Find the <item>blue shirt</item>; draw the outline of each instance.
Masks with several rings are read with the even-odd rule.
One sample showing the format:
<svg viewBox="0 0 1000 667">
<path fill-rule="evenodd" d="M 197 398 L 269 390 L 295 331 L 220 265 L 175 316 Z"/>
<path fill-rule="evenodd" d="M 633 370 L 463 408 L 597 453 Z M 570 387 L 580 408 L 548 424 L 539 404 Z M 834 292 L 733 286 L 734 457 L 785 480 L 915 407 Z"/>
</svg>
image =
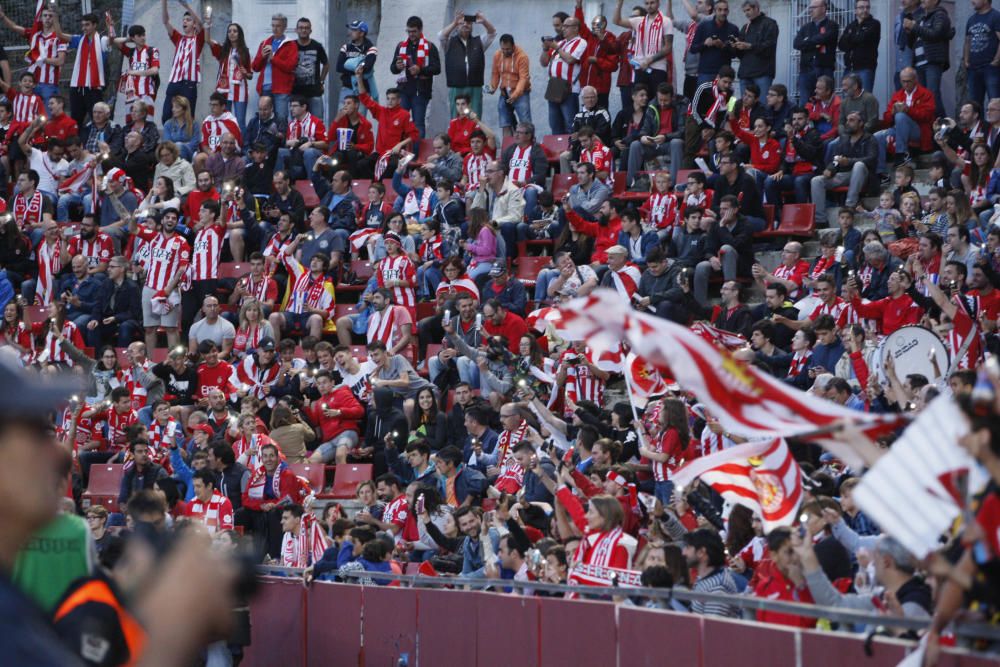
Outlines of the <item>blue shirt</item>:
<svg viewBox="0 0 1000 667">
<path fill-rule="evenodd" d="M 263 82 L 262 87 L 266 89 L 270 88 L 272 84 L 272 68 L 271 59 L 269 59 L 264 69 L 263 76 Z M 273 37 L 271 41 L 271 53 L 272 59 L 277 50 L 284 40 L 284 36 L 280 37 Z"/>
<path fill-rule="evenodd" d="M 969 46 L 969 68 L 980 68 L 989 65 L 996 55 L 999 42 L 997 35 L 1000 30 L 1000 11 L 992 8 L 989 12 L 982 14 L 975 12 L 967 19 L 966 34 Z"/>
</svg>

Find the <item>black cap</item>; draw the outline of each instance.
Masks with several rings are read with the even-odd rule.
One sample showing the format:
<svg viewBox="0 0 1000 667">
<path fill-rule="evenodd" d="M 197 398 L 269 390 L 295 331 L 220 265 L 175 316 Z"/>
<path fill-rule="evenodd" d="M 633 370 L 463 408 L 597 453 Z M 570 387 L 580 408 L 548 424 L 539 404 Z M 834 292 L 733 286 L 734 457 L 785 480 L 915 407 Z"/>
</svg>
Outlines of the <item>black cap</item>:
<svg viewBox="0 0 1000 667">
<path fill-rule="evenodd" d="M 24 369 L 16 356 L 8 354 L 0 354 L 0 386 L 5 387 L 5 391 L 0 392 L 0 419 L 9 418 L 44 418 L 70 400 L 72 396 L 82 391 L 83 387 L 80 381 L 66 375 L 53 375 L 41 376 Z"/>
<path fill-rule="evenodd" d="M 276 346 L 275 341 L 270 337 L 263 337 L 255 348 L 259 351 L 276 351 Z"/>
</svg>

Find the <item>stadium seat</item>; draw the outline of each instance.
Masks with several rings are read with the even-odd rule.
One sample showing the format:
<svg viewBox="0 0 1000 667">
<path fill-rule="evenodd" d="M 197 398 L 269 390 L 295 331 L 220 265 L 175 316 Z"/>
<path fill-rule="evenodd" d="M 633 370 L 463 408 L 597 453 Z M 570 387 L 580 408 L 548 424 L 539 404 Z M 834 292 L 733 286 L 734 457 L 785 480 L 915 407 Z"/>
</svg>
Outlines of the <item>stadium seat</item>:
<svg viewBox="0 0 1000 667">
<path fill-rule="evenodd" d="M 371 262 L 366 260 L 360 260 L 356 259 L 351 261 L 351 271 L 360 279 L 366 280 L 370 278 L 374 275 L 374 268 Z"/>
<path fill-rule="evenodd" d="M 219 264 L 219 279 L 237 279 L 242 277 L 249 273 L 250 269 L 249 263 L 243 262 L 223 262 Z"/>
<path fill-rule="evenodd" d="M 434 154 L 433 137 L 420 139 L 417 145 L 417 156 L 411 164 L 424 164 L 430 155 Z"/>
<path fill-rule="evenodd" d="M 683 170 L 678 170 L 676 183 L 674 185 L 676 190 L 680 186 L 684 186 L 679 189 L 686 189 L 687 180 L 690 174 L 694 172 L 699 171 L 698 169 L 681 169 Z"/>
<path fill-rule="evenodd" d="M 551 261 L 551 257 L 545 256 L 525 256 L 521 255 L 515 261 L 516 271 L 515 276 L 528 286 L 534 286 L 538 275 L 542 269 L 547 268 Z"/>
<path fill-rule="evenodd" d="M 392 179 L 383 179 L 382 182 L 386 190 L 384 201 L 391 205 L 394 203 L 398 195 L 393 188 Z M 408 178 L 404 178 L 403 183 L 408 186 L 411 184 Z"/>
<path fill-rule="evenodd" d="M 302 195 L 305 207 L 308 209 L 314 208 L 320 204 L 320 200 L 316 193 L 312 182 L 307 180 L 299 180 L 294 183 L 294 188 Z"/>
<path fill-rule="evenodd" d="M 313 492 L 317 494 L 321 493 L 324 489 L 325 479 L 325 469 L 323 464 L 295 463 L 289 463 L 289 468 L 298 476 L 305 478 L 308 482 Z"/>
<path fill-rule="evenodd" d="M 537 256 L 552 254 L 554 247 L 555 239 L 546 238 L 544 239 L 531 239 L 519 241 L 517 243 L 518 257 L 530 255 L 529 248 L 537 248 L 541 249 Z"/>
<path fill-rule="evenodd" d="M 336 466 L 334 477 L 334 482 L 331 496 L 335 498 L 345 499 L 354 497 L 358 487 L 361 483 L 372 479 L 372 464 L 352 464 L 351 463 Z"/>
<path fill-rule="evenodd" d="M 755 234 L 755 238 L 768 238 L 790 236 L 795 237 L 810 238 L 814 235 L 815 225 L 815 204 L 786 204 L 782 209 L 780 223 L 776 229 L 768 229 Z"/>
<path fill-rule="evenodd" d="M 436 311 L 436 303 L 433 301 L 428 301 L 426 302 L 418 302 L 416 305 L 415 312 L 417 321 L 433 316 Z"/>
<path fill-rule="evenodd" d="M 775 213 L 775 206 L 770 204 L 764 204 L 762 205 L 765 215 L 766 229 L 771 229 L 774 227 Z"/>
<path fill-rule="evenodd" d="M 650 192 L 632 192 L 628 191 L 627 172 L 614 172 L 613 177 L 613 186 L 612 190 L 614 198 L 639 202 L 644 201 L 650 197 Z M 638 172 L 641 174 L 647 174 L 651 172 Z"/>
<path fill-rule="evenodd" d="M 540 143 L 544 151 L 549 162 L 553 164 L 558 164 L 560 154 L 568 150 L 570 146 L 570 135 L 566 134 L 562 135 L 544 135 Z"/>
<path fill-rule="evenodd" d="M 368 358 L 367 347 L 363 345 L 361 346 L 351 346 L 351 350 L 352 354 L 359 362 L 365 362 Z"/>
<path fill-rule="evenodd" d="M 102 505 L 110 512 L 119 512 L 118 501 L 122 477 L 124 473 L 123 464 L 106 464 L 94 464 L 90 468 L 88 489 L 82 494 L 81 504 L 84 510 L 94 505 Z"/>
<path fill-rule="evenodd" d="M 149 360 L 155 364 L 161 363 L 165 361 L 170 350 L 164 347 L 156 347 L 149 351 Z"/>
<path fill-rule="evenodd" d="M 515 144 L 517 140 L 512 135 L 508 137 L 503 137 L 500 150 L 498 157 L 509 147 Z"/>
<path fill-rule="evenodd" d="M 352 191 L 358 199 L 364 203 L 368 203 L 368 190 L 372 181 L 368 179 L 361 180 L 353 180 L 351 186 Z"/>
<path fill-rule="evenodd" d="M 40 305 L 31 305 L 24 308 L 25 314 L 29 316 L 32 323 L 37 323 L 45 321 L 48 317 L 48 307 Z"/>
<path fill-rule="evenodd" d="M 344 316 L 354 314 L 357 312 L 357 308 L 356 304 L 344 303 L 337 303 L 334 307 L 334 317 L 335 321 Z"/>
<path fill-rule="evenodd" d="M 568 194 L 572 186 L 577 183 L 577 177 L 575 173 L 564 174 L 560 173 L 553 176 L 552 185 L 552 191 L 553 197 L 556 202 L 560 202 L 565 195 Z"/>
</svg>

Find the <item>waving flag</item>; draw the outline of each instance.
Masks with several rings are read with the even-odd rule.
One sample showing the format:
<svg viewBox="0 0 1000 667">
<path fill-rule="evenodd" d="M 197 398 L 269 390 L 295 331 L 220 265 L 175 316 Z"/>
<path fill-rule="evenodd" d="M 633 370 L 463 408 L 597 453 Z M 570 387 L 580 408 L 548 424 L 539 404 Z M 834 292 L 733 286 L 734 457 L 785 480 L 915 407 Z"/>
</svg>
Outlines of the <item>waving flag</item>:
<svg viewBox="0 0 1000 667">
<path fill-rule="evenodd" d="M 783 438 L 739 445 L 711 455 L 699 458 L 675 472 L 670 479 L 679 487 L 687 486 L 696 479 L 700 479 L 731 502 L 745 506 L 761 516 L 765 532 L 793 523 L 803 495 L 801 470 Z"/>
<path fill-rule="evenodd" d="M 623 342 L 665 376 L 676 378 L 682 389 L 690 391 L 715 414 L 725 429 L 751 439 L 786 437 L 815 433 L 825 428 L 836 429 L 844 422 L 871 426 L 895 419 L 853 410 L 801 391 L 734 359 L 728 351 L 720 349 L 686 327 L 632 310 L 613 290 L 595 290 L 590 296 L 574 300 L 562 308 L 563 326 L 573 339 L 583 339 L 593 349 L 616 349 Z M 848 465 L 860 469 L 866 463 L 860 454 L 837 452 Z"/>
<path fill-rule="evenodd" d="M 544 307 L 535 310 L 527 315 L 526 322 L 529 328 L 539 333 L 545 333 L 550 323 L 557 332 L 559 330 L 562 322 L 562 314 L 559 308 L 555 307 Z"/>
<path fill-rule="evenodd" d="M 898 540 L 916 556 L 921 558 L 938 547 L 940 535 L 948 530 L 965 509 L 968 495 L 982 488 L 988 481 L 975 460 L 957 441 L 969 432 L 969 421 L 950 396 L 940 396 L 932 402 L 895 442 L 890 450 L 864 476 L 854 492 L 854 498 L 859 507 L 889 534 Z"/>
<path fill-rule="evenodd" d="M 667 383 L 656 368 L 631 351 L 625 357 L 625 369 L 633 403 L 638 408 L 644 408 L 649 398 L 665 393 L 668 389 Z"/>
<path fill-rule="evenodd" d="M 715 343 L 724 348 L 731 350 L 738 349 L 746 345 L 747 341 L 742 335 L 720 329 L 706 321 L 696 321 L 689 328 L 707 341 Z"/>
</svg>

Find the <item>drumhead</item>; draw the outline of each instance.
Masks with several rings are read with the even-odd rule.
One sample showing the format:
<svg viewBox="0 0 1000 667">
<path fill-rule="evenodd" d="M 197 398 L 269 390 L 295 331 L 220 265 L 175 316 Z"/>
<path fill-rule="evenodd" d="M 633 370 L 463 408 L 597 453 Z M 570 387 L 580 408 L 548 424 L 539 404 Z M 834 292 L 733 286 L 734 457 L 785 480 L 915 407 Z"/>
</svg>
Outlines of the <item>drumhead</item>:
<svg viewBox="0 0 1000 667">
<path fill-rule="evenodd" d="M 935 383 L 943 378 L 949 367 L 950 361 L 949 350 L 942 340 L 931 330 L 918 326 L 905 326 L 885 337 L 879 345 L 875 358 L 877 362 L 877 377 L 884 386 L 888 381 L 885 371 L 885 363 L 890 353 L 895 363 L 896 374 L 901 382 L 909 375 L 918 374 L 925 376 L 931 383 Z"/>
</svg>

